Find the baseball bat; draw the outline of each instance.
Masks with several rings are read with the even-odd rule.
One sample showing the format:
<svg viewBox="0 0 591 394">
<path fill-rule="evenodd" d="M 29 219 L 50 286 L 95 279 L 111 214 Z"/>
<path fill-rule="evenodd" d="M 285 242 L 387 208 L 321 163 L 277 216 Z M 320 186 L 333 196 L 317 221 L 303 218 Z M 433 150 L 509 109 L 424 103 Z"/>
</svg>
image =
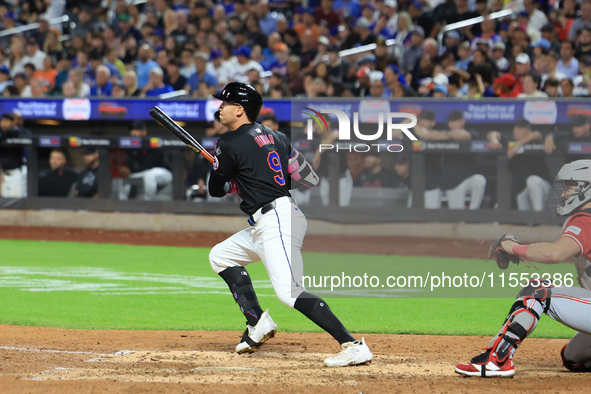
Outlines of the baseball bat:
<svg viewBox="0 0 591 394">
<path fill-rule="evenodd" d="M 157 122 L 189 147 L 201 155 L 211 163 L 213 163 L 214 159 L 212 155 L 204 149 L 200 143 L 182 127 L 157 106 L 154 106 L 149 112 L 150 116 L 156 120 Z"/>
</svg>

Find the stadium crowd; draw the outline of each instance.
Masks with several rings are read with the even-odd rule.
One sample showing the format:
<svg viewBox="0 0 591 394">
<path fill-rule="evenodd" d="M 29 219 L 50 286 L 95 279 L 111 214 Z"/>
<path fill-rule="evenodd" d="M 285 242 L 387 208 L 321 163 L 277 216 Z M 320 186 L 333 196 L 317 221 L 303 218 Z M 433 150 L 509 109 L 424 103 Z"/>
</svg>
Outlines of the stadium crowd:
<svg viewBox="0 0 591 394">
<path fill-rule="evenodd" d="M 6 96 L 34 97 L 55 96 L 78 97 L 145 97 L 185 89 L 194 97 L 206 97 L 231 80 L 250 82 L 267 97 L 317 96 L 398 97 L 556 97 L 589 96 L 591 85 L 591 1 L 504 0 L 216 0 L 152 0 L 137 2 L 122 0 L 58 1 L 38 0 L 3 0 L 0 6 L 0 26 L 5 34 L 0 37 L 0 91 Z M 480 16 L 484 18 L 481 22 L 440 34 L 446 25 Z M 339 56 L 339 51 L 376 43 L 375 49 L 348 56 Z M 12 28 L 37 22 L 38 28 L 8 35 Z M 511 15 L 491 20 L 490 13 L 511 8 Z M 69 23 L 49 23 L 62 15 L 69 15 Z"/>
<path fill-rule="evenodd" d="M 182 90 L 192 97 L 208 97 L 230 81 L 250 82 L 266 98 L 313 97 L 490 97 L 513 98 L 546 97 L 591 97 L 591 1 L 501 0 L 159 0 L 136 1 L 118 0 L 67 1 L 63 0 L 0 1 L 0 91 L 6 97 L 151 97 Z M 433 111 L 423 111 L 414 130 L 424 141 L 487 139 L 494 149 L 507 148 L 512 136 L 517 145 L 507 152 L 513 166 L 521 171 L 512 188 L 513 202 L 520 209 L 543 210 L 548 173 L 536 170 L 529 157 L 520 163 L 519 146 L 538 141 L 548 155 L 566 142 L 588 141 L 591 125 L 586 115 L 573 120 L 572 130 L 543 135 L 522 119 L 510 130 L 479 133 L 467 129 L 461 110 L 450 113 L 445 124 L 435 125 Z M 465 162 L 446 154 L 428 166 L 425 207 L 437 209 L 444 203 L 450 208 L 480 208 L 485 195 L 490 195 L 490 173 L 480 171 L 483 163 Z M 370 154 L 353 169 L 350 162 L 340 163 L 341 206 L 348 205 L 352 187 L 409 187 L 409 157 L 385 163 Z M 143 164 L 129 162 L 126 180 L 142 177 L 149 190 L 160 191 L 160 183 L 171 184 L 167 166 L 150 156 Z M 26 168 L 19 159 L 4 163 L 4 181 L 8 170 L 23 169 L 14 182 L 23 191 Z M 89 150 L 86 179 L 93 178 L 93 195 L 96 194 L 97 153 Z M 193 167 L 188 185 L 201 185 L 198 192 L 204 195 L 204 171 Z M 309 158 L 320 176 L 327 177 L 327 162 L 318 153 Z M 61 152 L 56 152 L 50 170 L 62 177 L 64 161 Z M 482 16 L 482 21 L 449 30 L 445 26 Z M 204 134 L 212 137 L 225 132 L 215 123 Z M 144 179 L 148 168 L 158 168 L 160 176 Z M 322 203 L 328 204 L 328 182 L 321 191 Z M 492 12 L 512 10 L 506 17 L 490 18 Z M 334 130 L 316 136 L 323 141 L 334 138 Z M 37 22 L 33 29 L 10 30 Z M 3 124 L 9 130 L 12 114 L 8 114 Z M 70 18 L 66 24 L 55 20 L 65 14 Z M 276 118 L 261 118 L 278 127 Z"/>
</svg>

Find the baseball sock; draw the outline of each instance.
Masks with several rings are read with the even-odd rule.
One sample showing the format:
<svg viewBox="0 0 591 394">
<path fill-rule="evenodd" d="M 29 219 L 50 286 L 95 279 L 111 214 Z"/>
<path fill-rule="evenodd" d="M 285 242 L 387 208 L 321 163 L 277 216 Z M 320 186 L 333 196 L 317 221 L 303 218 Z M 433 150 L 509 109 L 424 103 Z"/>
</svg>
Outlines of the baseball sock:
<svg viewBox="0 0 591 394">
<path fill-rule="evenodd" d="M 355 341 L 355 340 L 332 311 L 324 300 L 308 292 L 303 292 L 296 300 L 294 307 L 295 308 L 331 335 L 341 344 L 347 342 Z"/>
<path fill-rule="evenodd" d="M 231 267 L 223 270 L 219 274 L 226 282 L 233 296 L 241 311 L 245 315 L 248 325 L 255 326 L 260 318 L 263 312 L 260 306 L 249 275 L 244 267 Z"/>
</svg>

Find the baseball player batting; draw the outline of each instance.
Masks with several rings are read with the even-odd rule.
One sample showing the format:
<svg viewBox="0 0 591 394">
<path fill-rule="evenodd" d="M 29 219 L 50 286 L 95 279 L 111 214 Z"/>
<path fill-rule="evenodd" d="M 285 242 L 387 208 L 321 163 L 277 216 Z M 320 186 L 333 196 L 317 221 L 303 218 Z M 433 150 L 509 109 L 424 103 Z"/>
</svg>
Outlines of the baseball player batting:
<svg viewBox="0 0 591 394">
<path fill-rule="evenodd" d="M 247 321 L 247 327 L 235 351 L 240 354 L 251 352 L 276 334 L 278 328 L 267 310 L 261 308 L 246 266 L 261 259 L 264 265 L 278 299 L 291 308 L 295 308 L 335 338 L 342 345 L 342 351 L 335 356 L 325 359 L 325 365 L 332 367 L 360 364 L 372 361 L 373 355 L 363 339 L 356 340 L 333 313 L 325 301 L 306 291 L 302 284 L 303 264 L 301 249 L 307 226 L 307 219 L 291 197 L 289 190 L 292 180 L 309 188 L 318 185 L 318 178 L 302 154 L 292 147 L 287 136 L 255 122 L 263 105 L 262 96 L 250 85 L 231 81 L 220 93 L 213 96 L 223 102 L 213 118 L 231 130 L 219 138 L 216 147 L 214 161 L 209 182 L 209 193 L 215 197 L 222 197 L 228 193 L 237 192 L 242 200 L 240 207 L 248 216 L 250 226 L 213 247 L 209 255 L 210 263 L 214 271 L 224 279 Z"/>
<path fill-rule="evenodd" d="M 553 286 L 548 280 L 531 280 L 527 286 L 521 290 L 498 334 L 493 338 L 485 348 L 485 352 L 471 359 L 469 364 L 456 364 L 455 372 L 463 375 L 483 377 L 512 377 L 515 373 L 513 355 L 519 345 L 535 328 L 543 312 L 553 319 L 577 331 L 573 338 L 560 350 L 564 367 L 573 372 L 591 372 L 591 160 L 578 160 L 564 165 L 557 174 L 552 191 L 557 202 L 554 207 L 557 214 L 561 216 L 570 215 L 565 222 L 561 235 L 557 241 L 549 243 L 537 243 L 529 245 L 521 245 L 513 235 L 505 235 L 497 242 L 492 244 L 489 256 L 495 259 L 500 268 L 506 268 L 510 262 L 519 263 L 520 259 L 547 264 L 553 264 L 569 261 L 574 261 L 581 287 Z"/>
</svg>

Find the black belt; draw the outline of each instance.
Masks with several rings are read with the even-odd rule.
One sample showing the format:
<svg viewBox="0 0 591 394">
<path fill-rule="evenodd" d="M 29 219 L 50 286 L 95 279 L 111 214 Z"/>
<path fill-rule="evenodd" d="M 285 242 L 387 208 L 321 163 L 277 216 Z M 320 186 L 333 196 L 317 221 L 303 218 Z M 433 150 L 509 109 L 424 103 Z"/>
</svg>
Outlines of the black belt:
<svg viewBox="0 0 591 394">
<path fill-rule="evenodd" d="M 275 199 L 269 203 L 263 206 L 247 219 L 248 223 L 251 225 L 255 225 L 256 221 L 253 217 L 259 212 L 261 213 L 257 215 L 262 216 L 276 208 L 277 204 Z M 294 203 L 296 203 L 294 199 L 288 196 L 289 202 Z"/>
</svg>

